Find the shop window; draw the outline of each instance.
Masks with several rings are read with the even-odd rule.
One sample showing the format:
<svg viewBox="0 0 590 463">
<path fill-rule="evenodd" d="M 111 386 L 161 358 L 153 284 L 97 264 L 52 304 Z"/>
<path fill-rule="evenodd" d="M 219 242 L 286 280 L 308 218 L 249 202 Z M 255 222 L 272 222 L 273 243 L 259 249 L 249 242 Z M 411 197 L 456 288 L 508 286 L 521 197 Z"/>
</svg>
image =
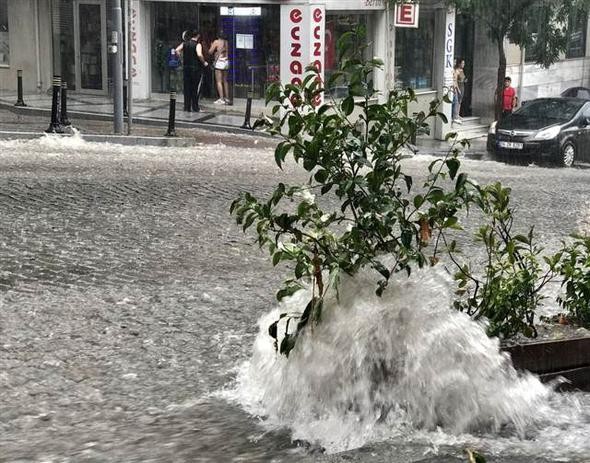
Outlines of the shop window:
<svg viewBox="0 0 590 463">
<path fill-rule="evenodd" d="M 433 67 L 434 45 L 435 16 L 433 10 L 421 9 L 420 12 L 419 28 L 397 28 L 395 40 L 395 86 L 399 88 L 428 89 L 433 88 Z"/>
<path fill-rule="evenodd" d="M 578 58 L 586 56 L 586 44 L 587 22 L 588 16 L 587 12 L 581 11 L 571 16 L 568 21 L 568 38 L 566 53 L 566 58 Z"/>
<path fill-rule="evenodd" d="M 268 6 L 245 6 L 235 7 L 231 9 L 220 7 L 222 29 L 227 30 L 230 37 L 230 79 L 233 84 L 233 90 L 235 98 L 246 98 L 250 91 L 255 98 L 263 98 L 268 86 L 280 80 L 280 7 L 276 5 Z"/>
<path fill-rule="evenodd" d="M 570 16 L 568 20 L 566 54 L 566 58 L 578 58 L 586 56 L 586 45 L 587 21 L 588 17 L 587 12 L 581 11 Z M 549 20 L 542 8 L 538 8 L 530 17 L 527 26 L 531 42 L 525 49 L 525 62 L 530 63 L 539 61 L 540 54 L 542 51 L 537 48 L 537 36 L 544 31 L 543 27 Z"/>
<path fill-rule="evenodd" d="M 338 55 L 337 44 L 342 35 L 348 32 L 359 29 L 367 31 L 368 16 L 365 14 L 328 14 L 326 18 L 325 55 L 324 67 L 326 80 L 339 68 L 341 63 L 338 60 Z M 343 86 L 330 89 L 326 89 L 328 94 L 336 98 L 342 98 L 346 96 L 347 88 Z M 372 41 L 365 37 L 360 44 L 353 44 L 353 48 L 358 47 L 365 46 Z M 365 58 L 373 56 L 372 51 L 367 49 L 365 51 Z"/>
<path fill-rule="evenodd" d="M 537 43 L 537 38 L 543 24 L 547 21 L 541 8 L 535 8 L 530 15 L 527 24 L 527 28 L 530 41 L 529 45 L 525 49 L 525 62 L 530 63 L 538 62 L 539 53 L 536 47 Z"/>
<path fill-rule="evenodd" d="M 168 92 L 172 81 L 178 91 L 182 91 L 182 70 L 169 72 L 166 63 L 166 56 L 169 49 L 180 44 L 183 30 L 196 29 L 200 32 L 205 55 L 219 31 L 223 31 L 228 37 L 230 66 L 228 78 L 233 98 L 247 98 L 248 92 L 253 91 L 255 98 L 263 98 L 266 88 L 273 82 L 280 80 L 279 72 L 280 66 L 280 7 L 276 5 L 230 7 L 217 4 L 203 5 L 185 2 L 154 2 L 153 31 L 151 48 L 152 92 Z M 204 75 L 201 94 L 203 97 L 217 99 L 213 71 L 210 67 Z M 209 63 L 213 62 L 214 57 L 206 56 Z"/>
<path fill-rule="evenodd" d="M 182 92 L 182 85 L 183 81 L 181 71 L 170 71 L 167 66 L 167 55 L 169 50 L 178 46 L 182 41 L 183 32 L 198 27 L 201 9 L 197 4 L 183 3 L 153 2 L 153 18 L 152 41 L 150 49 L 151 53 L 152 91 L 159 93 L 166 93 L 170 91 L 171 87 L 175 87 L 177 91 Z M 203 27 L 207 29 L 206 33 L 208 41 L 209 35 L 215 33 L 214 28 L 203 20 Z M 210 79 L 208 79 L 206 91 L 211 85 Z"/>
<path fill-rule="evenodd" d="M 0 0 L 0 66 L 3 65 L 7 66 L 10 62 L 10 49 L 9 36 L 8 13 L 8 0 Z"/>
</svg>

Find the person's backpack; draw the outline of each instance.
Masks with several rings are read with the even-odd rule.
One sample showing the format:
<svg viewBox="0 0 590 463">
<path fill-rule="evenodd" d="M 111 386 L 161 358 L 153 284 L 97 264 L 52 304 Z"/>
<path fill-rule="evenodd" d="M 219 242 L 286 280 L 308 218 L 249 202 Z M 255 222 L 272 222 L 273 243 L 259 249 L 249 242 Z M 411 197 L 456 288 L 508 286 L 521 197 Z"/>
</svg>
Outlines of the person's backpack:
<svg viewBox="0 0 590 463">
<path fill-rule="evenodd" d="M 168 68 L 172 69 L 176 69 L 179 67 L 180 63 L 180 59 L 179 55 L 174 48 L 172 48 L 168 51 L 167 58 L 167 64 Z"/>
</svg>

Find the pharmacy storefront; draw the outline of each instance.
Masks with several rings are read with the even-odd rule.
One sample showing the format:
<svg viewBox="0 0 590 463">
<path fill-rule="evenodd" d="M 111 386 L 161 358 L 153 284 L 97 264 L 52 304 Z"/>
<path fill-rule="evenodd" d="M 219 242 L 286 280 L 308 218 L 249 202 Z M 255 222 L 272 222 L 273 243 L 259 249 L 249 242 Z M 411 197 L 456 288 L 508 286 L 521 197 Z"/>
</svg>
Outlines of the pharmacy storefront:
<svg viewBox="0 0 590 463">
<path fill-rule="evenodd" d="M 182 93 L 182 69 L 170 70 L 167 65 L 167 56 L 170 49 L 180 45 L 184 31 L 196 29 L 200 34 L 209 64 L 215 57 L 207 55 L 210 45 L 221 31 L 228 37 L 230 66 L 228 77 L 232 99 L 239 105 L 250 92 L 258 99 L 262 99 L 268 86 L 274 82 L 292 82 L 291 66 L 299 66 L 299 73 L 308 63 L 318 61 L 323 73 L 326 77 L 338 67 L 336 45 L 342 34 L 359 26 L 365 26 L 367 33 L 367 57 L 378 56 L 385 58 L 387 29 L 385 0 L 264 0 L 252 2 L 165 0 L 122 0 L 125 30 L 128 23 L 131 43 L 130 63 L 134 99 L 147 99 L 166 94 L 173 88 Z M 112 73 L 108 52 L 111 29 L 113 0 L 40 0 L 50 6 L 54 73 L 61 75 L 74 92 L 109 95 L 112 90 Z M 213 70 L 205 73 L 202 89 L 202 97 L 216 99 Z M 300 23 L 294 25 L 288 22 L 294 9 L 301 13 Z M 291 58 L 298 58 L 298 63 L 293 64 Z M 322 12 L 312 16 L 312 10 Z"/>
<path fill-rule="evenodd" d="M 367 43 L 383 42 L 381 38 L 385 36 L 385 3 L 380 0 L 328 0 L 319 5 L 304 1 L 259 1 L 255 3 L 237 2 L 148 1 L 132 0 L 133 10 L 132 17 L 134 95 L 138 98 L 146 98 L 168 92 L 173 85 L 180 91 L 182 83 L 178 75 L 180 71 L 170 71 L 167 66 L 166 57 L 169 49 L 178 45 L 185 30 L 195 29 L 200 32 L 205 51 L 221 30 L 228 36 L 230 65 L 229 74 L 230 92 L 238 103 L 251 91 L 256 99 L 262 99 L 266 88 L 275 81 L 287 82 L 292 76 L 285 65 L 293 46 L 293 42 L 299 40 L 303 49 L 294 51 L 303 66 L 319 58 L 323 72 L 329 75 L 337 66 L 336 42 L 343 33 L 363 24 L 368 32 Z M 213 74 L 205 75 L 202 91 L 203 98 L 216 98 Z M 287 19 L 295 8 L 302 12 L 300 33 L 294 32 Z M 311 17 L 311 9 L 314 5 L 321 10 L 321 16 Z M 321 26 L 321 32 L 311 29 L 313 21 Z M 315 59 L 310 52 L 312 45 L 316 52 Z M 371 55 L 376 51 L 372 48 L 366 51 Z M 207 61 L 212 62 L 213 57 L 209 56 Z"/>
</svg>

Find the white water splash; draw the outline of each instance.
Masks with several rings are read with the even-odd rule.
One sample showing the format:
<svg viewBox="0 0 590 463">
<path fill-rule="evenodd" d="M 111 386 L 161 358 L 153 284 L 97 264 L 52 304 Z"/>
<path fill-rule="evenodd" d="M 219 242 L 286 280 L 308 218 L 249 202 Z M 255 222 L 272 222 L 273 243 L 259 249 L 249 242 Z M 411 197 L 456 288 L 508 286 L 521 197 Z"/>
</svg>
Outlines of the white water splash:
<svg viewBox="0 0 590 463">
<path fill-rule="evenodd" d="M 234 396 L 251 414 L 261 417 L 270 428 L 288 426 L 295 438 L 319 444 L 329 452 L 343 451 L 376 441 L 411 435 L 420 442 L 429 434 L 432 444 L 449 443 L 477 441 L 484 445 L 488 442 L 464 433 L 497 436 L 500 429 L 510 448 L 526 434 L 536 433 L 544 421 L 557 420 L 547 432 L 551 435 L 553 427 L 563 425 L 577 416 L 579 434 L 572 447 L 579 450 L 581 436 L 590 428 L 579 406 L 574 412 L 561 410 L 558 417 L 552 407 L 563 407 L 565 396 L 561 399 L 532 374 L 515 372 L 507 355 L 499 352 L 498 340 L 487 338 L 483 326 L 450 308 L 451 295 L 449 278 L 440 268 L 418 271 L 409 279 L 401 275 L 393 280 L 381 299 L 374 294 L 374 281 L 366 275 L 344 281 L 341 287 L 339 301 L 332 294 L 324 304 L 324 321 L 299 341 L 288 360 L 276 353 L 267 328 L 282 312 L 299 312 L 309 300 L 308 291 L 301 291 L 260 320 L 260 332 L 255 342 L 252 358 L 241 368 Z"/>
<path fill-rule="evenodd" d="M 578 218 L 577 223 L 577 228 L 576 232 L 582 235 L 586 236 L 590 236 L 590 201 L 587 201 Z"/>
</svg>

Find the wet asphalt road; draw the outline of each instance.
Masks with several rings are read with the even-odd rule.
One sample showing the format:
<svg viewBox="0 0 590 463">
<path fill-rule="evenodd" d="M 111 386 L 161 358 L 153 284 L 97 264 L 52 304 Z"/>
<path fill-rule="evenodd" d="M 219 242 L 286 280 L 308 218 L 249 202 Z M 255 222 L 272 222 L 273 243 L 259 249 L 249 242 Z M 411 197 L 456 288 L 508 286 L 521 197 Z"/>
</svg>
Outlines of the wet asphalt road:
<svg viewBox="0 0 590 463">
<path fill-rule="evenodd" d="M 213 145 L 181 150 L 122 147 L 47 140 L 40 142 L 0 142 L 0 391 L 0 462 L 50 461 L 55 462 L 285 461 L 316 458 L 291 444 L 287 431 L 267 433 L 236 406 L 210 395 L 230 384 L 237 366 L 246 359 L 256 330 L 255 320 L 269 309 L 280 277 L 248 237 L 243 236 L 228 214 L 229 203 L 243 190 L 266 194 L 277 181 L 304 181 L 305 174 L 289 165 L 282 173 L 275 167 L 272 150 L 253 147 L 251 140 L 244 142 L 244 148 Z M 563 235 L 590 221 L 590 170 L 508 166 L 486 161 L 467 161 L 464 166 L 483 183 L 499 179 L 513 188 L 519 219 L 535 225 L 547 246 L 555 247 Z M 376 461 L 420 461 L 420 450 L 402 457 L 377 451 Z M 432 157 L 418 157 L 407 162 L 410 173 L 423 172 Z M 364 461 L 361 453 L 352 454 L 350 461 Z"/>
</svg>

